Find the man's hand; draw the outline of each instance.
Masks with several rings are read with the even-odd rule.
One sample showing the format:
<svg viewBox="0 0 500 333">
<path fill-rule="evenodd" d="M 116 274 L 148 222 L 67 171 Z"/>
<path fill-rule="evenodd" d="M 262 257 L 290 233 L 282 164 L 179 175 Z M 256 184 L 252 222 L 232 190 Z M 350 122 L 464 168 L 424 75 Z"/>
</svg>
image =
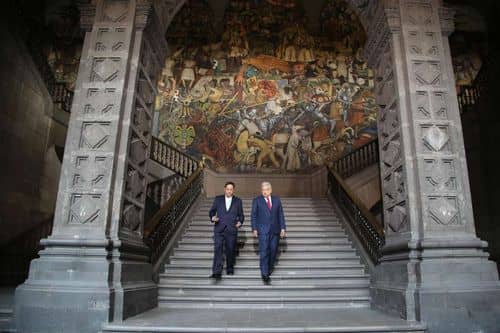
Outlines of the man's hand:
<svg viewBox="0 0 500 333">
<path fill-rule="evenodd" d="M 281 239 L 285 238 L 286 234 L 286 230 L 285 229 L 281 229 L 280 236 L 280 238 L 283 238 Z"/>
<path fill-rule="evenodd" d="M 220 219 L 216 216 L 213 216 L 212 218 L 212 222 L 213 222 L 217 223 L 219 220 Z"/>
<path fill-rule="evenodd" d="M 237 227 L 235 228 L 240 228 L 241 224 L 242 226 L 241 222 L 238 221 L 235 226 Z"/>
<path fill-rule="evenodd" d="M 257 230 L 253 230 L 253 235 L 254 237 L 258 237 L 258 233 Z"/>
</svg>

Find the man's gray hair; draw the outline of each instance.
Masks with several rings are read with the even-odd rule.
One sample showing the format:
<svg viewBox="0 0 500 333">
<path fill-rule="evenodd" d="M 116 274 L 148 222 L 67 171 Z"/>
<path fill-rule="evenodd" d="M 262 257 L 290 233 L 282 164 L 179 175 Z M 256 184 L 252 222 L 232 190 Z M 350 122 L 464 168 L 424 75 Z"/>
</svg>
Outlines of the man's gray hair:
<svg viewBox="0 0 500 333">
<path fill-rule="evenodd" d="M 268 187 L 272 188 L 272 186 L 270 182 L 266 181 L 265 181 L 261 183 L 261 188 L 265 186 L 270 186 Z"/>
</svg>

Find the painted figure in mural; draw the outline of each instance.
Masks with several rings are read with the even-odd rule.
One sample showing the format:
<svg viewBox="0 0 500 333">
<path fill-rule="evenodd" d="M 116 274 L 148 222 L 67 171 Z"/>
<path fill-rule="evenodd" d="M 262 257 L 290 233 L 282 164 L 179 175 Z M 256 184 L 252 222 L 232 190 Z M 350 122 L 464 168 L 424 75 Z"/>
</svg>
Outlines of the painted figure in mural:
<svg viewBox="0 0 500 333">
<path fill-rule="evenodd" d="M 363 59 L 361 50 L 354 45 L 363 45 L 364 35 L 359 33 L 359 21 L 341 0 L 334 0 L 322 10 L 321 33 L 313 33 L 308 30 L 299 6 L 288 8 L 265 2 L 256 3 L 249 0 L 229 0 L 222 34 L 215 34 L 209 25 L 211 13 L 203 1 L 193 1 L 185 6 L 191 11 L 185 15 L 180 14 L 167 33 L 172 49 L 176 51 L 166 59 L 154 109 L 160 113 L 160 135 L 167 141 L 187 152 L 206 159 L 211 167 L 218 171 L 242 171 L 295 172 L 308 170 L 336 158 L 362 140 L 376 135 L 375 121 L 377 110 L 373 95 L 373 73 Z"/>
<path fill-rule="evenodd" d="M 286 170 L 290 171 L 294 171 L 300 169 L 301 165 L 299 153 L 299 148 L 301 141 L 301 136 L 299 130 L 304 127 L 299 125 L 293 125 L 292 128 L 292 132 L 289 139 L 285 158 L 284 163 Z"/>
<path fill-rule="evenodd" d="M 269 158 L 275 167 L 278 168 L 280 167 L 280 163 L 277 160 L 274 151 L 273 143 L 271 141 L 260 138 L 256 136 L 250 136 L 248 139 L 248 143 L 257 147 L 258 152 L 257 163 L 257 170 L 261 169 L 265 159 Z"/>
</svg>

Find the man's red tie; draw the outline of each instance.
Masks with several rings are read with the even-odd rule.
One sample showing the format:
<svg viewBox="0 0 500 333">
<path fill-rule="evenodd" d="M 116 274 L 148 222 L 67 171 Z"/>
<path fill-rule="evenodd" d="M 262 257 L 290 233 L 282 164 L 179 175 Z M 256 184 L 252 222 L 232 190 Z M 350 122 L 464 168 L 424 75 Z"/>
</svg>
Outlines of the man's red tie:
<svg viewBox="0 0 500 333">
<path fill-rule="evenodd" d="M 268 208 L 269 208 L 270 211 L 272 207 L 271 205 L 271 202 L 269 197 L 266 198 Z"/>
</svg>

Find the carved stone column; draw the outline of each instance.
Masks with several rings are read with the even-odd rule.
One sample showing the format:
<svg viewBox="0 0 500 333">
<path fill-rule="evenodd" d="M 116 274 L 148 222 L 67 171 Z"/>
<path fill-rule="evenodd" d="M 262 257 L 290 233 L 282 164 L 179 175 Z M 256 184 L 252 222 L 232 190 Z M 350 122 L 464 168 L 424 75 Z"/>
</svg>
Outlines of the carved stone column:
<svg viewBox="0 0 500 333">
<path fill-rule="evenodd" d="M 16 321 L 19 332 L 97 332 L 103 322 L 120 320 L 157 306 L 157 286 L 152 280 L 152 270 L 149 260 L 149 250 L 142 241 L 146 180 L 145 164 L 150 146 L 153 106 L 156 92 L 155 81 L 166 52 L 166 45 L 157 15 L 149 14 L 153 10 L 149 0 L 97 0 L 80 4 L 82 24 L 86 32 L 67 137 L 52 236 L 41 241 L 45 248 L 39 253 L 40 257 L 31 263 L 29 277 L 16 291 Z"/>
<path fill-rule="evenodd" d="M 382 108 L 379 116 L 380 164 L 386 238 L 386 246 L 373 283 L 372 294 L 376 306 L 410 320 L 424 320 L 432 332 L 493 332 L 499 316 L 500 285 L 496 268 L 493 262 L 488 261 L 487 244 L 476 237 L 462 132 L 448 41 L 448 36 L 453 29 L 453 15 L 437 0 L 391 0 L 375 2 L 366 15 L 372 24 L 368 27 L 369 37 L 366 52 L 369 62 L 377 71 L 377 99 Z"/>
</svg>

